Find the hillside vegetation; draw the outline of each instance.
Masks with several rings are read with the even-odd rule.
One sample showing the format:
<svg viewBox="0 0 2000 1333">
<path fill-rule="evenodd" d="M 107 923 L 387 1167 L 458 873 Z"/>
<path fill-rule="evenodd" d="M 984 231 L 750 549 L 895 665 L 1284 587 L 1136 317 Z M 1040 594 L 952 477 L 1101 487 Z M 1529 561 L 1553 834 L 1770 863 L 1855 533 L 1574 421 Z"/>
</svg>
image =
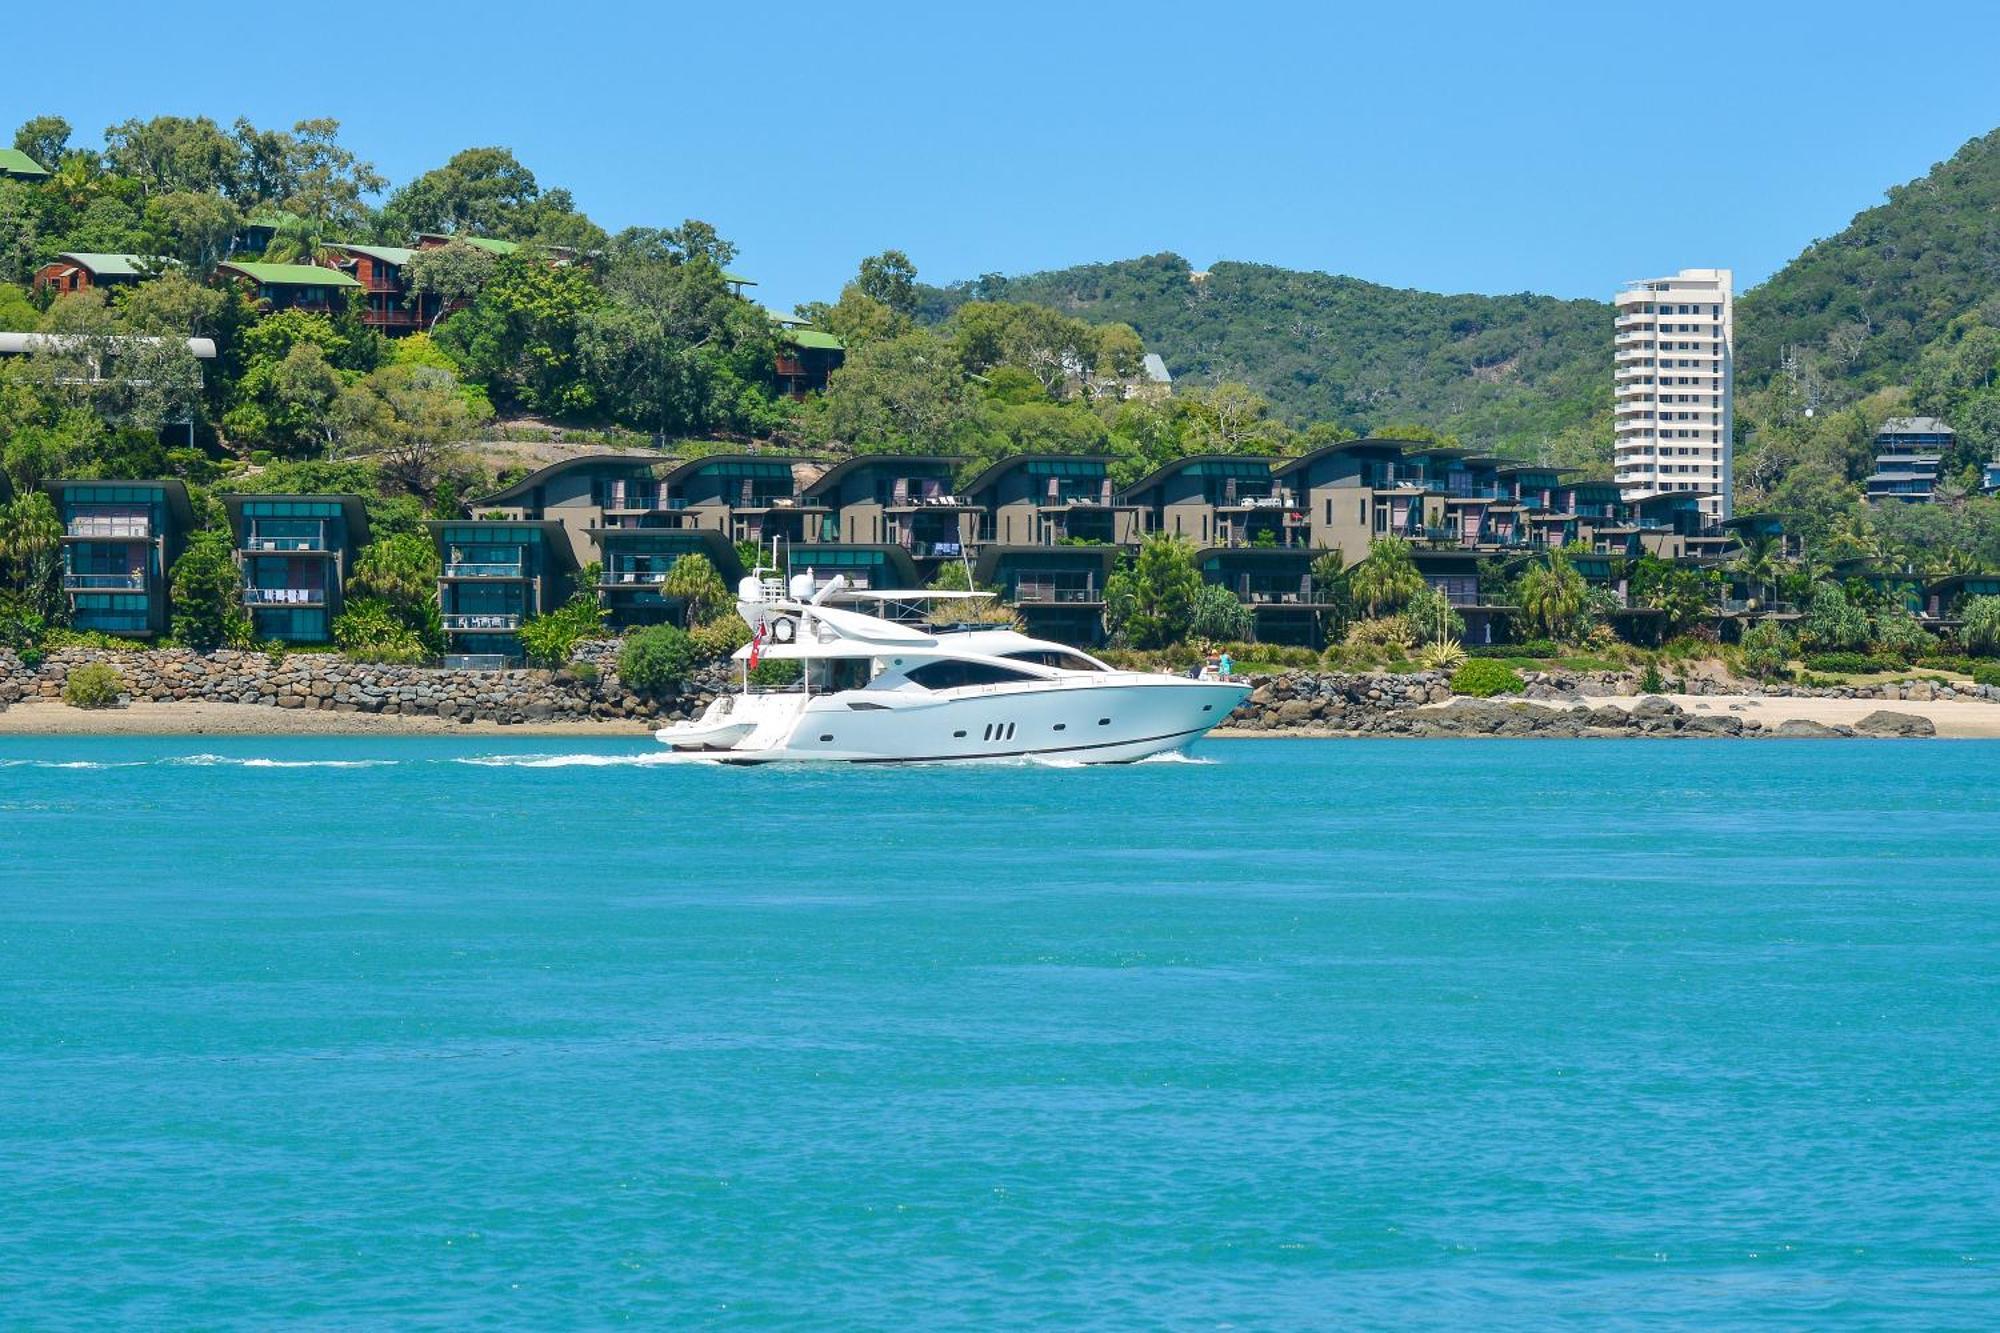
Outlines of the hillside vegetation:
<svg viewBox="0 0 2000 1333">
<path fill-rule="evenodd" d="M 1267 397 L 1281 416 L 1298 425 L 1321 420 L 1364 431 L 1395 423 L 1418 423 L 1506 452 L 1530 452 L 1560 435 L 1586 430 L 1609 413 L 1611 360 L 1608 305 L 1540 296 L 1444 295 L 1385 287 L 1359 279 L 1227 261 L 1198 276 L 1178 254 L 1163 255 L 1009 278 L 994 276 L 924 293 L 924 314 L 938 321 L 969 300 L 1032 301 L 1093 322 L 1128 323 L 1179 377 L 1202 383 L 1241 381 Z"/>
</svg>

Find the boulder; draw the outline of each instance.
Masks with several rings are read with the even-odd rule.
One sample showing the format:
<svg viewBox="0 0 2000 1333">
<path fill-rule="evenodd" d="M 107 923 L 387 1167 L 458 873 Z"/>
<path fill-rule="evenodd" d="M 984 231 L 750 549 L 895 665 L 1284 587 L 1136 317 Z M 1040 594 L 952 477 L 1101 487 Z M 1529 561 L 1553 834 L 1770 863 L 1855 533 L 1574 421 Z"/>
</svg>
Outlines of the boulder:
<svg viewBox="0 0 2000 1333">
<path fill-rule="evenodd" d="M 1936 735 L 1936 727 L 1929 718 L 1914 714 L 1880 709 L 1867 715 L 1854 725 L 1854 730 L 1861 735 L 1887 737 L 1928 737 Z"/>
<path fill-rule="evenodd" d="M 1810 719 L 1789 719 L 1778 724 L 1770 733 L 1773 737 L 1786 738 L 1826 738 L 1838 736 L 1840 732 L 1834 728 Z"/>
</svg>

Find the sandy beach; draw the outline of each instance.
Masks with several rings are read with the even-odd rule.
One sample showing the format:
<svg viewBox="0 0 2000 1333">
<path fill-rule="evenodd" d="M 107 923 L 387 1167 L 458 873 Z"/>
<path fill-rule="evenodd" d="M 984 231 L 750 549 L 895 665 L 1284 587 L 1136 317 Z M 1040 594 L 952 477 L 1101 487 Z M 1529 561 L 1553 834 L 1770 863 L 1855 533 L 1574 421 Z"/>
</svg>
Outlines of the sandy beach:
<svg viewBox="0 0 2000 1333">
<path fill-rule="evenodd" d="M 461 723 L 430 717 L 277 708 L 263 705 L 210 702 L 136 702 L 118 709 L 80 710 L 57 701 L 37 700 L 13 705 L 0 712 L 0 735 L 490 735 L 630 738 L 650 734 L 650 725 L 631 719 L 597 722 L 549 722 L 505 726 L 487 721 Z"/>
</svg>

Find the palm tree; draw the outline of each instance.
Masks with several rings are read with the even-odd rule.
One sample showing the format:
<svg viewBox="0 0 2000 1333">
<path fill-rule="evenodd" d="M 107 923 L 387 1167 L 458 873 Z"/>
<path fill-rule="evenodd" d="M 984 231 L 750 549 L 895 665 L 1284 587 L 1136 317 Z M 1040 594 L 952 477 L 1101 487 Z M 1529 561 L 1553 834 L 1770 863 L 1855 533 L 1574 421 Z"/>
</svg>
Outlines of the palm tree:
<svg viewBox="0 0 2000 1333">
<path fill-rule="evenodd" d="M 1427 583 L 1414 566 L 1408 542 L 1400 538 L 1390 537 L 1372 542 L 1369 555 L 1349 575 L 1349 591 L 1353 599 L 1367 608 L 1369 618 L 1375 618 L 1383 611 L 1398 608 L 1420 593 Z"/>
<path fill-rule="evenodd" d="M 1776 580 L 1782 559 L 1781 539 L 1775 534 L 1767 530 L 1752 533 L 1731 564 L 1731 571 L 1743 579 L 1748 587 L 1753 601 L 1760 603 L 1769 601 L 1771 586 Z"/>
<path fill-rule="evenodd" d="M 1562 640 L 1569 638 L 1584 609 L 1587 593 L 1584 581 L 1562 551 L 1551 552 L 1546 563 L 1529 570 L 1520 578 L 1518 597 L 1525 615 L 1547 638 Z"/>
</svg>

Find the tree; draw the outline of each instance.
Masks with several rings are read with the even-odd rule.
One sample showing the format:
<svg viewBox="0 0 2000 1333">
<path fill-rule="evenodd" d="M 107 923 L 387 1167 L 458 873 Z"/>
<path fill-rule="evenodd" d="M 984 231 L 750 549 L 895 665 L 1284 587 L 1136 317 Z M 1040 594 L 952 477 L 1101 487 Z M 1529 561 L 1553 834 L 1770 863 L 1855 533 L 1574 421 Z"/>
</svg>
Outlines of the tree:
<svg viewBox="0 0 2000 1333">
<path fill-rule="evenodd" d="M 915 289 L 917 270 L 914 264 L 903 251 L 891 249 L 865 259 L 861 262 L 856 283 L 862 294 L 906 319 L 914 317 L 916 310 Z"/>
<path fill-rule="evenodd" d="M 532 230 L 523 225 L 542 192 L 533 173 L 504 147 L 475 147 L 457 152 L 441 167 L 428 171 L 392 193 L 383 209 L 385 223 L 406 239 L 421 233 L 485 236 L 507 239 L 532 239 Z"/>
<path fill-rule="evenodd" d="M 972 402 L 956 360 L 940 340 L 927 332 L 915 332 L 889 341 L 869 344 L 852 353 L 832 377 L 825 403 L 823 426 L 828 437 L 866 451 L 904 452 L 941 451 L 957 429 L 971 418 Z"/>
<path fill-rule="evenodd" d="M 34 117 L 26 121 L 16 130 L 13 140 L 13 148 L 25 154 L 47 170 L 54 171 L 64 158 L 72 131 L 70 124 L 60 116 L 46 115 Z"/>
<path fill-rule="evenodd" d="M 378 602 L 394 620 L 417 638 L 427 653 L 441 652 L 445 642 L 437 599 L 437 579 L 442 565 L 435 546 L 427 534 L 405 533 L 375 539 L 358 554 L 346 589 L 350 599 L 365 598 Z"/>
<path fill-rule="evenodd" d="M 1107 582 L 1105 592 L 1107 620 L 1114 634 L 1137 649 L 1161 648 L 1184 640 L 1189 632 L 1203 584 L 1191 544 L 1172 534 L 1156 533 L 1147 537 L 1135 558 L 1117 568 Z"/>
<path fill-rule="evenodd" d="M 1731 564 L 1731 570 L 1747 584 L 1751 597 L 1760 600 L 1768 600 L 1782 563 L 1782 550 L 1780 538 L 1766 530 L 1751 532 Z"/>
<path fill-rule="evenodd" d="M 499 257 L 488 250 L 456 239 L 445 245 L 415 251 L 400 270 L 412 306 L 418 306 L 423 296 L 435 297 L 435 312 L 429 326 L 433 329 L 449 308 L 472 303 L 492 276 Z"/>
<path fill-rule="evenodd" d="M 1693 569 L 1679 566 L 1646 554 L 1632 568 L 1629 582 L 1632 598 L 1638 606 L 1663 612 L 1663 630 L 1669 637 L 1683 633 L 1713 612 L 1715 590 L 1711 579 Z"/>
<path fill-rule="evenodd" d="M 181 192 L 216 193 L 232 183 L 237 147 L 213 120 L 206 117 L 190 118 L 167 115 L 144 121 L 134 118 L 106 128 L 104 160 L 111 173 L 136 181 L 144 197 Z"/>
<path fill-rule="evenodd" d="M 146 282 L 127 285 L 118 293 L 116 313 L 128 331 L 136 334 L 185 337 L 215 336 L 222 328 L 230 299 L 225 292 L 195 282 L 180 272 L 169 271 Z"/>
<path fill-rule="evenodd" d="M 367 455 L 376 458 L 385 477 L 400 483 L 413 495 L 429 494 L 460 447 L 471 438 L 482 417 L 449 372 L 430 367 L 391 364 L 340 390 L 330 413 L 332 436 L 345 456 Z"/>
<path fill-rule="evenodd" d="M 1415 567 L 1408 542 L 1395 536 L 1372 541 L 1369 555 L 1348 574 L 1348 589 L 1353 600 L 1365 608 L 1370 619 L 1399 609 L 1426 587 L 1426 581 Z"/>
<path fill-rule="evenodd" d="M 662 599 L 681 602 L 684 625 L 691 626 L 704 622 L 731 606 L 733 598 L 719 573 L 707 557 L 700 554 L 687 554 L 677 558 L 669 569 L 659 591 Z"/>
<path fill-rule="evenodd" d="M 1785 675 L 1792 650 L 1791 639 L 1780 623 L 1766 619 L 1760 619 L 1745 630 L 1740 641 L 1744 670 L 1754 678 L 1767 680 Z"/>
<path fill-rule="evenodd" d="M 63 528 L 52 499 L 42 491 L 27 491 L 0 508 L 0 566 L 6 584 L 34 614 L 49 622 L 58 619 L 63 609 L 60 550 Z"/>
<path fill-rule="evenodd" d="M 318 228 L 339 232 L 361 226 L 368 218 L 363 196 L 378 194 L 387 182 L 370 163 L 358 159 L 354 153 L 338 144 L 339 121 L 322 117 L 296 122 L 286 162 L 291 192 L 283 201 L 283 208 Z"/>
<path fill-rule="evenodd" d="M 210 529 L 193 534 L 171 571 L 174 637 L 187 646 L 206 653 L 220 646 L 247 646 L 252 636 L 252 624 L 242 605 L 241 578 L 234 561 L 231 537 L 226 531 Z"/>
<path fill-rule="evenodd" d="M 577 339 L 588 314 L 605 304 L 605 297 L 581 266 L 554 266 L 537 257 L 518 253 L 500 260 L 472 307 L 439 324 L 436 336 L 474 378 L 487 381 L 496 402 L 564 415 L 584 415 L 596 406 L 596 396 L 577 363 Z"/>
<path fill-rule="evenodd" d="M 528 618 L 519 626 L 518 637 L 524 651 L 531 662 L 543 667 L 560 668 L 570 661 L 578 644 L 602 634 L 606 612 L 593 593 L 579 593 L 563 606 L 545 614 Z"/>
<path fill-rule="evenodd" d="M 1545 562 L 1527 571 L 1520 579 L 1517 595 L 1526 621 L 1543 636 L 1559 641 L 1576 641 L 1588 627 L 1584 616 L 1587 587 L 1564 552 L 1553 551 Z"/>
<path fill-rule="evenodd" d="M 147 251 L 176 259 L 197 277 L 206 278 L 229 252 L 230 243 L 241 224 L 242 214 L 229 200 L 209 193 L 176 192 L 156 196 L 146 201 L 142 222 Z"/>
</svg>

